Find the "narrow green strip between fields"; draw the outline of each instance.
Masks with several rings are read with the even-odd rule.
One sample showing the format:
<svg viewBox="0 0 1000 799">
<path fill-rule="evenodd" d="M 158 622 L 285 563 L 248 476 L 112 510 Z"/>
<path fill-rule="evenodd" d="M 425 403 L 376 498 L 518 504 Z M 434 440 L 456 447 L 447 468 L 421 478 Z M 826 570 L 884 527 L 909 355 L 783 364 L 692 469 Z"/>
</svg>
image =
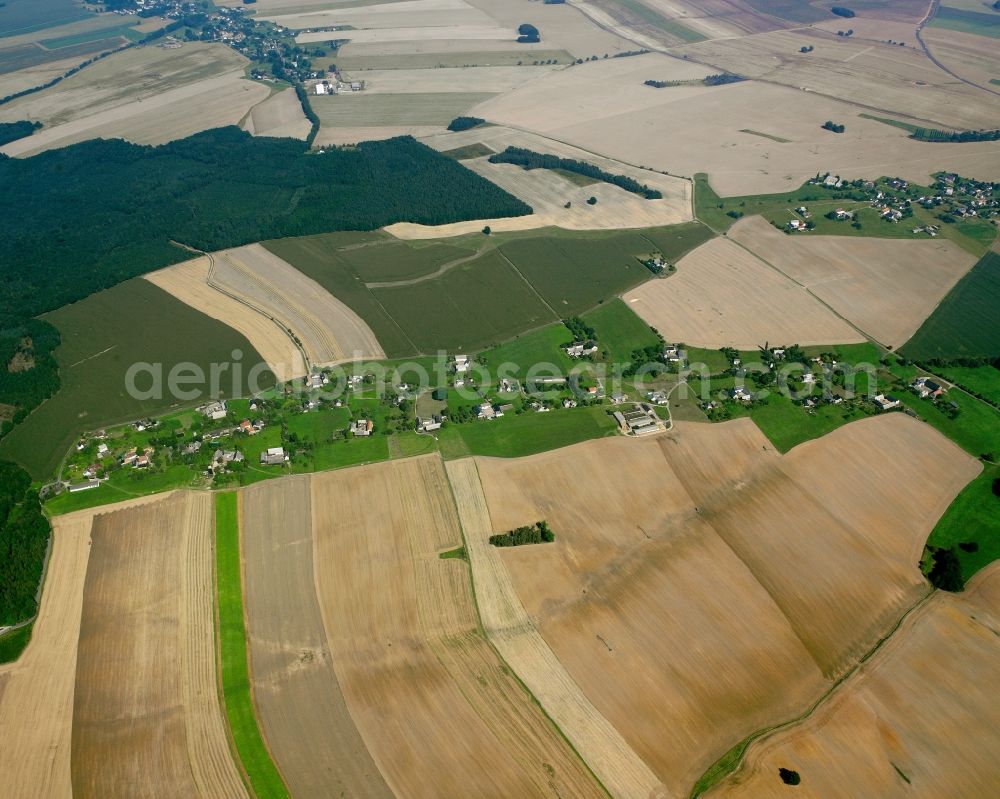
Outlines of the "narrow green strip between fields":
<svg viewBox="0 0 1000 799">
<path fill-rule="evenodd" d="M 215 500 L 217 557 L 217 587 L 222 686 L 226 713 L 233 741 L 253 793 L 260 799 L 287 798 L 289 794 L 271 758 L 258 726 L 251 698 L 245 624 L 243 612 L 238 509 L 238 497 L 235 492 L 217 494 Z"/>
</svg>

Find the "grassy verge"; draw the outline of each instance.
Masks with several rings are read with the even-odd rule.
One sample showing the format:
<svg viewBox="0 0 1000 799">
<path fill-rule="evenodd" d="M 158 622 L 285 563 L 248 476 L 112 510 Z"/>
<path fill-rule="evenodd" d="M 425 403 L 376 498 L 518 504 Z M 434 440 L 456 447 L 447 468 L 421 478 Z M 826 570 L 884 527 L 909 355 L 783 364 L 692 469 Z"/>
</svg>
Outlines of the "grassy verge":
<svg viewBox="0 0 1000 799">
<path fill-rule="evenodd" d="M 235 747 L 251 787 L 258 799 L 287 798 L 288 793 L 268 751 L 258 727 L 251 696 L 245 626 L 243 612 L 237 493 L 224 493 L 216 496 L 217 582 L 222 685 L 226 713 Z"/>
<path fill-rule="evenodd" d="M 8 632 L 0 636 L 0 664 L 13 662 L 19 658 L 29 642 L 32 634 L 33 623 Z"/>
</svg>

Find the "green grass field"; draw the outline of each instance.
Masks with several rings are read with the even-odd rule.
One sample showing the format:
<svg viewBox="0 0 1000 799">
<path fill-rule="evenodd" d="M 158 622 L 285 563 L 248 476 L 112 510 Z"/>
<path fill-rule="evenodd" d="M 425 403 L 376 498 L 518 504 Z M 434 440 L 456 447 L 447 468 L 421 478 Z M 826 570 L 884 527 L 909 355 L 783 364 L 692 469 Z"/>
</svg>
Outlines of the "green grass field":
<svg viewBox="0 0 1000 799">
<path fill-rule="evenodd" d="M 626 232 L 595 236 L 577 235 L 543 235 L 515 239 L 501 244 L 501 251 L 561 318 L 582 313 L 650 278 L 650 272 L 637 260 L 637 256 L 649 253 L 649 243 L 640 233 Z"/>
<path fill-rule="evenodd" d="M 573 359 L 569 358 L 561 348 L 564 344 L 571 343 L 573 336 L 561 321 L 522 335 L 499 346 L 482 353 L 491 374 L 496 375 L 498 369 L 505 363 L 516 364 L 518 370 L 512 373 L 523 377 L 534 364 L 549 363 L 561 370 L 568 371 L 574 364 Z"/>
<path fill-rule="evenodd" d="M 1000 355 L 1000 277 L 1000 254 L 991 252 L 984 256 L 954 287 L 909 341 L 900 348 L 900 352 L 909 358 L 922 361 L 938 358 L 947 359 L 965 356 L 982 356 L 995 357 Z"/>
<path fill-rule="evenodd" d="M 584 407 L 541 414 L 529 412 L 486 422 L 447 426 L 440 431 L 440 449 L 446 458 L 480 455 L 499 457 L 522 457 L 592 439 L 615 434 L 616 425 L 605 409 L 600 407 Z"/>
<path fill-rule="evenodd" d="M 1000 405 L 1000 368 L 990 365 L 974 367 L 951 366 L 937 368 L 933 370 L 949 381 L 963 388 L 972 393 L 980 395 L 995 404 Z"/>
<path fill-rule="evenodd" d="M 1000 412 L 987 404 L 956 389 L 952 389 L 944 395 L 943 401 L 936 403 L 921 399 L 908 390 L 892 392 L 904 405 L 914 411 L 918 417 L 940 431 L 972 455 L 978 457 L 984 454 L 1000 455 Z M 958 417 L 951 419 L 946 411 L 949 402 L 955 402 L 959 407 Z"/>
<path fill-rule="evenodd" d="M 434 352 L 440 349 L 455 350 L 476 350 L 498 344 L 523 331 L 554 321 L 557 317 L 539 298 L 535 292 L 498 252 L 493 251 L 452 269 L 437 279 L 403 287 L 375 289 L 372 293 L 420 352 Z"/>
<path fill-rule="evenodd" d="M 481 236 L 474 243 L 468 237 L 460 237 L 454 243 L 434 242 L 409 242 L 389 240 L 380 244 L 339 250 L 338 255 L 366 283 L 406 280 L 430 274 L 449 263 L 473 254 L 480 243 Z"/>
<path fill-rule="evenodd" d="M 652 249 L 660 252 L 666 261 L 670 262 L 675 260 L 715 236 L 711 228 L 700 222 L 695 221 L 677 225 L 643 230 L 642 235 L 654 245 Z"/>
<path fill-rule="evenodd" d="M 978 12 L 944 6 L 940 7 L 931 25 L 961 32 L 1000 38 L 1000 13 L 990 13 L 988 7 L 984 3 L 982 12 Z"/>
<path fill-rule="evenodd" d="M 31 639 L 33 624 L 32 623 L 0 635 L 0 664 L 10 663 L 18 659 Z"/>
<path fill-rule="evenodd" d="M 928 545 L 946 548 L 955 547 L 966 581 L 981 568 L 1000 558 L 1000 498 L 994 494 L 992 488 L 994 481 L 1000 479 L 1000 467 L 988 464 L 983 472 L 964 489 L 952 503 L 935 527 L 928 541 Z M 957 545 L 974 541 L 978 546 L 978 552 L 967 552 Z"/>
<path fill-rule="evenodd" d="M 256 719 L 250 691 L 246 634 L 243 609 L 238 508 L 238 499 L 235 493 L 216 494 L 217 583 L 222 687 L 226 713 L 235 746 L 253 791 L 259 799 L 286 798 L 288 793 L 264 743 Z"/>
<path fill-rule="evenodd" d="M 678 39 L 686 43 L 693 43 L 703 41 L 705 37 L 675 20 L 662 15 L 654 9 L 637 0 L 618 0 L 618 4 L 644 24 Z"/>
<path fill-rule="evenodd" d="M 442 151 L 442 154 L 457 160 L 464 160 L 482 157 L 494 154 L 494 150 L 484 144 L 478 142 L 477 142 L 450 150 Z"/>
<path fill-rule="evenodd" d="M 659 345 L 659 340 L 648 325 L 644 322 L 618 297 L 583 315 L 583 319 L 594 328 L 601 351 L 606 354 L 605 360 L 612 363 L 624 364 L 629 362 L 633 351 Z"/>
<path fill-rule="evenodd" d="M 115 27 L 91 30 L 55 38 L 40 40 L 40 44 L 50 50 L 61 50 L 68 47 L 99 42 L 106 40 L 114 41 L 123 38 L 131 40 L 142 38 L 143 34 L 136 32 L 133 25 L 120 25 Z"/>
<path fill-rule="evenodd" d="M 145 280 L 134 279 L 44 316 L 61 331 L 62 342 L 55 354 L 60 367 L 61 388 L 0 443 L 0 455 L 23 464 L 36 480 L 50 478 L 73 440 L 84 431 L 146 415 L 153 415 L 194 402 L 194 398 L 176 399 L 166 391 L 168 374 L 176 364 L 193 363 L 207 374 L 211 363 L 231 363 L 233 350 L 241 350 L 246 371 L 261 359 L 246 339 L 227 326 L 187 306 Z M 142 362 L 163 365 L 164 397 L 157 399 L 134 399 L 126 388 L 126 375 L 131 365 Z M 233 396 L 231 380 L 222 380 L 223 394 Z M 138 379 L 137 388 L 150 388 L 149 380 Z M 247 390 L 245 379 L 237 388 L 241 393 Z"/>
</svg>

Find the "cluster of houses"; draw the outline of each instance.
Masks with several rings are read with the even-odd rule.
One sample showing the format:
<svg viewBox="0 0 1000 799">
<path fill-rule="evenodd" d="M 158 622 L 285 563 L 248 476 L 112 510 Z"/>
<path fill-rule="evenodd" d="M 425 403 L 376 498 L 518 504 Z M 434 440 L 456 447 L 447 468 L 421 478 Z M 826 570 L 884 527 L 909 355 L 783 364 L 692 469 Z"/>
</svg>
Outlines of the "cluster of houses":
<svg viewBox="0 0 1000 799">
<path fill-rule="evenodd" d="M 627 435 L 643 436 L 655 433 L 666 429 L 663 421 L 659 419 L 653 407 L 644 403 L 630 410 L 622 411 L 614 411 L 613 417 L 618 424 L 620 430 Z"/>
<path fill-rule="evenodd" d="M 592 341 L 575 342 L 563 348 L 565 353 L 572 358 L 581 358 L 588 357 L 598 352 L 599 349 L 596 343 Z"/>
<path fill-rule="evenodd" d="M 323 79 L 316 82 L 313 87 L 314 94 L 322 96 L 364 91 L 366 85 L 365 81 L 344 81 L 338 72 L 331 72 Z"/>
<path fill-rule="evenodd" d="M 261 453 L 259 459 L 261 465 L 283 465 L 288 462 L 289 457 L 282 446 L 269 448 Z"/>
</svg>

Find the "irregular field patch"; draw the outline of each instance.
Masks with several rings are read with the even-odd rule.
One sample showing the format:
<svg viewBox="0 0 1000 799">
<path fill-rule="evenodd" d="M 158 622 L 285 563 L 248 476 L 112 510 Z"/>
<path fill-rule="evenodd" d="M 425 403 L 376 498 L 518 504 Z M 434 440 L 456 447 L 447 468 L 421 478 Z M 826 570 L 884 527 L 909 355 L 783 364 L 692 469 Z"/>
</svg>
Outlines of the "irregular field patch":
<svg viewBox="0 0 1000 799">
<path fill-rule="evenodd" d="M 888 239 L 799 235 L 786 235 L 757 215 L 737 222 L 729 232 L 730 237 L 807 289 L 870 336 L 890 347 L 899 346 L 910 338 L 948 292 L 975 263 L 975 257 L 948 241 L 901 241 Z"/>
<path fill-rule="evenodd" d="M 719 238 L 703 244 L 678 262 L 676 274 L 665 280 L 653 280 L 625 294 L 623 299 L 632 310 L 669 340 L 712 349 L 727 346 L 752 351 L 766 342 L 798 343 L 803 345 L 862 341 L 863 337 L 799 286 L 732 241 Z"/>
</svg>

